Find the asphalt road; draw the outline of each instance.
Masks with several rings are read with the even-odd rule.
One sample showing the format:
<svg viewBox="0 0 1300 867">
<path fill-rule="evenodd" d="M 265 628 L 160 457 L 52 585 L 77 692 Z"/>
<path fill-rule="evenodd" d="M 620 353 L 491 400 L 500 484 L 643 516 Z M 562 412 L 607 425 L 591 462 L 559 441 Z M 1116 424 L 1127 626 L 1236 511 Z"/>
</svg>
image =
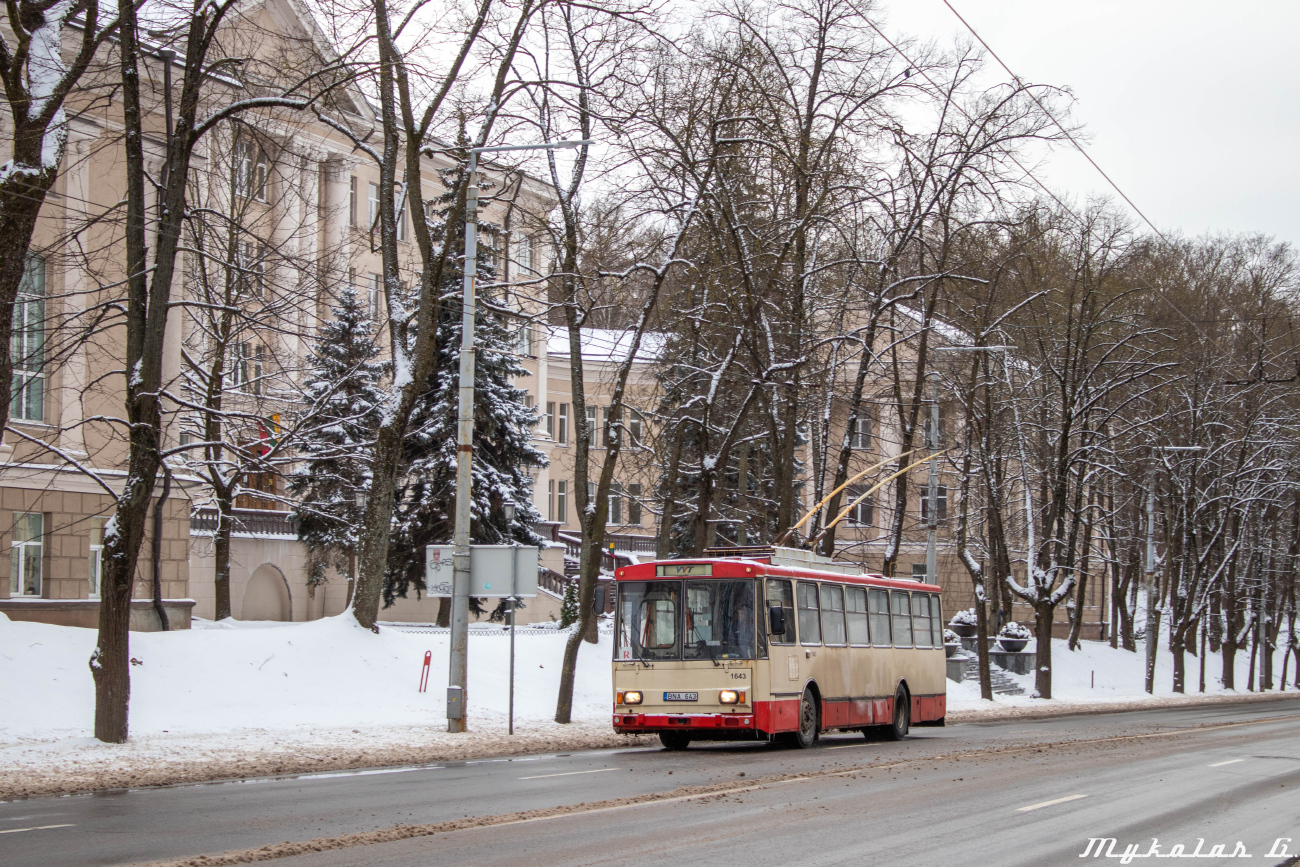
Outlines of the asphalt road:
<svg viewBox="0 0 1300 867">
<path fill-rule="evenodd" d="M 0 804 L 0 862 L 4 867 L 125 864 L 367 832 L 388 828 L 585 805 L 562 816 L 549 813 L 403 839 L 278 858 L 280 867 L 347 865 L 733 864 L 760 865 L 1079 865 L 1091 838 L 1116 838 L 1103 861 L 1127 863 L 1122 855 L 1167 854 L 1180 843 L 1190 855 L 1203 839 L 1197 864 L 1239 863 L 1243 850 L 1256 867 L 1290 864 L 1300 849 L 1300 699 L 1275 702 L 915 729 L 905 743 L 870 741 L 859 735 L 827 735 L 815 750 L 799 751 L 753 744 L 694 746 L 683 754 L 654 749 L 613 750 L 34 799 Z M 697 791 L 709 785 L 731 786 L 730 791 Z"/>
</svg>

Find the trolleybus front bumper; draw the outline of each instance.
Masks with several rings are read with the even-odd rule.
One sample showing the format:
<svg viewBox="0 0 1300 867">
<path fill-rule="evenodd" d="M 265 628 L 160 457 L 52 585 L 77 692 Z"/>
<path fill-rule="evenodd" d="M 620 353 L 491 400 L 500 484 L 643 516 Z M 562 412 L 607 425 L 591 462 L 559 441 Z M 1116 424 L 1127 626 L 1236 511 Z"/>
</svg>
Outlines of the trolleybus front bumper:
<svg viewBox="0 0 1300 867">
<path fill-rule="evenodd" d="M 667 731 L 688 732 L 701 739 L 712 737 L 732 737 L 756 734 L 755 717 L 753 713 L 691 713 L 681 714 L 659 713 L 615 713 L 613 717 L 613 727 L 617 733 L 655 733 Z"/>
</svg>

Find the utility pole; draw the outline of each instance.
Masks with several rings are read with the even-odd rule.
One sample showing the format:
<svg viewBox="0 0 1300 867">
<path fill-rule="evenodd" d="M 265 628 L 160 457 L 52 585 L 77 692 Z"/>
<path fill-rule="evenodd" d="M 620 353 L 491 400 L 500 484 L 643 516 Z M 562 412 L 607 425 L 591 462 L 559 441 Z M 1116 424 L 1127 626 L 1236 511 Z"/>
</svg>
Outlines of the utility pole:
<svg viewBox="0 0 1300 867">
<path fill-rule="evenodd" d="M 1145 669 L 1145 691 L 1149 694 L 1153 693 L 1154 686 L 1156 657 L 1161 613 L 1155 598 L 1155 542 L 1154 535 L 1155 483 L 1154 467 L 1149 478 L 1147 506 L 1147 535 L 1145 572 L 1146 598 Z"/>
<path fill-rule="evenodd" d="M 928 524 L 926 566 L 926 581 L 930 584 L 937 584 L 937 539 L 938 517 L 938 470 L 939 426 L 938 375 L 933 371 L 928 374 L 931 381 L 930 422 L 926 437 L 926 447 L 930 450 L 928 486 Z"/>
<path fill-rule="evenodd" d="M 470 148 L 469 155 L 465 224 L 462 332 L 459 371 L 457 443 L 457 477 L 453 546 L 453 575 L 449 672 L 446 713 L 449 733 L 461 733 L 467 730 L 467 691 L 468 604 L 471 575 L 470 520 L 475 388 L 475 290 L 477 258 L 476 244 L 479 184 L 478 177 L 478 157 L 480 153 L 576 147 L 594 142 L 583 140 L 526 145 Z"/>
</svg>

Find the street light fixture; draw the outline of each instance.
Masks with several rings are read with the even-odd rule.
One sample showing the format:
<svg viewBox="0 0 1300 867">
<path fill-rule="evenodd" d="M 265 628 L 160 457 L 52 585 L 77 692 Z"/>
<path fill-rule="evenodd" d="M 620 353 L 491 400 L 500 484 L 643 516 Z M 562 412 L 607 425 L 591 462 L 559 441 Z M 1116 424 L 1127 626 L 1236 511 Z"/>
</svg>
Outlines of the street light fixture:
<svg viewBox="0 0 1300 867">
<path fill-rule="evenodd" d="M 468 615 L 470 576 L 470 518 L 475 359 L 475 285 L 477 260 L 476 237 L 478 209 L 478 156 L 482 153 L 570 148 L 593 144 L 592 140 L 564 140 L 537 144 L 470 148 L 466 200 L 462 332 L 459 371 L 456 504 L 454 525 L 453 582 L 451 614 L 451 639 L 447 709 L 448 732 L 466 732 Z"/>
</svg>

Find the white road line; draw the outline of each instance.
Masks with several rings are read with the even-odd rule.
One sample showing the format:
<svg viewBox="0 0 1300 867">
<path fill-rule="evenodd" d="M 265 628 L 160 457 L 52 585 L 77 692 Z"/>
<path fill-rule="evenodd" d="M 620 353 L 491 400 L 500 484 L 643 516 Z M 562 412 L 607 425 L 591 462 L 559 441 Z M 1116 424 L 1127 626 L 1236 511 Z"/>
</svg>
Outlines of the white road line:
<svg viewBox="0 0 1300 867">
<path fill-rule="evenodd" d="M 520 780 L 529 780 L 553 777 L 559 777 L 573 775 L 587 774 L 620 770 L 619 768 L 604 768 L 600 769 L 573 772 L 555 773 L 551 774 L 521 777 Z"/>
<path fill-rule="evenodd" d="M 0 834 L 16 833 L 30 831 L 51 829 L 69 827 L 73 827 L 75 823 L 65 823 L 63 824 L 56 824 L 41 826 L 0 830 Z"/>
<path fill-rule="evenodd" d="M 1244 761 L 1244 760 L 1239 758 L 1237 759 L 1228 760 L 1208 765 L 1208 767 L 1218 767 Z"/>
<path fill-rule="evenodd" d="M 1040 809 L 1062 803 L 1076 800 L 1086 798 L 1087 794 L 1077 794 L 1031 805 L 1018 808 L 1015 811 L 1022 812 L 1026 812 Z"/>
<path fill-rule="evenodd" d="M 855 748 L 879 746 L 879 744 L 865 743 L 858 743 L 856 744 L 850 744 L 824 747 L 827 749 L 834 749 Z"/>
</svg>

